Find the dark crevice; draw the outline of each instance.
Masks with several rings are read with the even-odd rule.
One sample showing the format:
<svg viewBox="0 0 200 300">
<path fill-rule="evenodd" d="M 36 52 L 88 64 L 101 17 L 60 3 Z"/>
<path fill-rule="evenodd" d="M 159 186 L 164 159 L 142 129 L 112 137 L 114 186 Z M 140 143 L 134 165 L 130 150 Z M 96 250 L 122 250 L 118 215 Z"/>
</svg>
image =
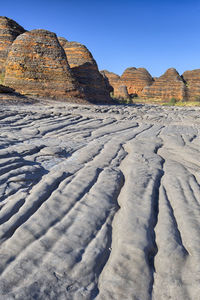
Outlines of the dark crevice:
<svg viewBox="0 0 200 300">
<path fill-rule="evenodd" d="M 113 230 L 112 225 L 113 220 L 120 207 L 118 203 L 118 198 L 121 192 L 122 187 L 124 186 L 125 180 L 124 174 L 120 171 L 121 176 L 121 180 L 118 188 L 113 197 L 112 202 L 113 202 L 115 206 L 115 210 L 110 220 L 110 224 L 107 224 L 107 242 L 103 252 L 102 251 L 99 255 L 99 258 L 97 258 L 98 264 L 96 264 L 94 271 L 97 281 L 95 286 L 91 292 L 91 300 L 95 299 L 98 295 L 100 291 L 99 292 L 98 281 L 99 277 L 102 272 L 108 261 L 112 250 L 111 245 L 112 247 L 112 234 Z M 106 218 L 108 217 L 107 215 Z"/>
<path fill-rule="evenodd" d="M 181 233 L 178 228 L 178 226 L 174 213 L 174 211 L 172 207 L 165 188 L 163 185 L 163 190 L 168 207 L 170 211 L 170 216 L 173 222 L 174 226 L 174 227 L 176 230 L 176 240 L 183 249 L 186 255 L 190 255 L 189 254 L 183 243 L 181 235 Z"/>
<path fill-rule="evenodd" d="M 63 180 L 71 174 L 67 173 L 64 172 L 60 177 L 56 178 L 55 182 L 49 186 L 48 191 L 46 192 L 42 195 L 36 200 L 34 201 L 32 206 L 12 224 L 12 226 L 3 234 L 2 239 L 2 240 L 10 238 L 20 226 L 26 222 L 40 207 L 51 195 L 58 187 Z"/>
<path fill-rule="evenodd" d="M 154 280 L 154 273 L 156 272 L 155 263 L 155 256 L 157 255 L 158 249 L 156 242 L 156 238 L 155 229 L 156 226 L 158 221 L 159 207 L 159 191 L 161 183 L 161 180 L 164 174 L 163 167 L 163 166 L 165 162 L 165 160 L 159 155 L 161 159 L 161 166 L 162 168 L 159 169 L 155 179 L 153 188 L 152 193 L 151 212 L 149 220 L 149 224 L 147 232 L 147 235 L 149 243 L 145 250 L 145 254 L 147 263 L 149 265 L 149 269 L 151 274 L 151 280 L 149 284 L 149 292 L 150 298 L 151 300 L 153 290 Z M 162 145 L 158 145 L 155 150 L 155 154 L 158 154 L 158 150 L 162 147 Z"/>
</svg>

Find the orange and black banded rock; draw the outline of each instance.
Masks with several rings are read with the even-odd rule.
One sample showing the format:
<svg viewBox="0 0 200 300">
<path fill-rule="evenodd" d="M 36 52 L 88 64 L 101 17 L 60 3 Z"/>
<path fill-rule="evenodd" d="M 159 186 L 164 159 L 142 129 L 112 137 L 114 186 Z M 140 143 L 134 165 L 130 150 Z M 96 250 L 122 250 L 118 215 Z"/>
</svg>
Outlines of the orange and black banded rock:
<svg viewBox="0 0 200 300">
<path fill-rule="evenodd" d="M 80 85 L 83 89 L 87 99 L 94 103 L 99 103 L 104 102 L 111 103 L 112 101 L 107 84 L 102 75 L 99 71 L 97 64 L 89 50 L 83 45 L 77 42 L 68 42 L 67 39 L 64 43 L 64 38 L 58 38 L 66 54 L 68 62 L 73 74 L 77 80 Z"/>
<path fill-rule="evenodd" d="M 194 69 L 196 70 L 186 71 L 184 72 L 182 76 L 186 84 L 187 94 L 187 100 L 192 101 L 200 101 L 200 69 Z"/>
<path fill-rule="evenodd" d="M 106 70 L 102 70 L 101 73 L 108 81 L 110 85 L 113 89 L 113 94 L 114 98 L 121 100 L 129 100 L 131 99 L 127 89 L 126 85 L 124 85 L 120 78 L 120 76 L 112 72 L 110 72 Z"/>
<path fill-rule="evenodd" d="M 104 72 L 106 71 L 100 71 L 100 72 L 102 75 L 106 84 L 106 87 L 110 95 L 110 93 L 113 93 L 114 95 L 114 89 L 112 85 L 111 85 L 109 80 L 105 73 Z"/>
<path fill-rule="evenodd" d="M 83 98 L 84 96 L 76 80 L 71 73 L 64 50 L 63 49 L 58 41 L 56 34 L 45 30 L 39 29 L 26 32 L 18 36 L 11 46 L 6 63 L 5 76 L 5 84 L 13 88 L 19 93 L 46 97 L 67 99 L 73 97 Z"/>
<path fill-rule="evenodd" d="M 138 68 L 130 67 L 132 68 L 127 68 L 123 73 L 121 77 L 121 80 L 123 84 L 127 86 L 128 91 L 129 95 L 132 95 L 137 94 L 139 97 L 142 91 L 145 86 L 150 86 L 154 81 L 152 77 L 148 71 L 144 68 Z"/>
<path fill-rule="evenodd" d="M 110 92 L 114 92 L 113 93 L 116 98 L 116 94 L 115 91 L 118 91 L 119 86 L 123 85 L 122 84 L 120 80 L 120 76 L 112 72 L 110 72 L 106 70 L 101 70 L 103 71 L 100 71 L 102 75 L 103 75 L 105 79 L 106 78 L 109 84 L 112 88 L 113 89 L 112 91 L 110 87 Z"/>
<path fill-rule="evenodd" d="M 25 29 L 22 27 L 17 23 L 11 19 L 6 17 L 0 16 L 0 73 L 4 72 L 5 64 L 10 47 L 17 36 L 25 32 Z"/>
<path fill-rule="evenodd" d="M 150 86 L 145 86 L 141 94 L 141 97 L 146 98 L 156 99 L 163 100 L 169 100 L 172 98 L 174 98 L 178 100 L 184 100 L 186 97 L 186 87 L 182 78 L 179 74 L 174 68 L 170 68 L 161 76 Z"/>
</svg>

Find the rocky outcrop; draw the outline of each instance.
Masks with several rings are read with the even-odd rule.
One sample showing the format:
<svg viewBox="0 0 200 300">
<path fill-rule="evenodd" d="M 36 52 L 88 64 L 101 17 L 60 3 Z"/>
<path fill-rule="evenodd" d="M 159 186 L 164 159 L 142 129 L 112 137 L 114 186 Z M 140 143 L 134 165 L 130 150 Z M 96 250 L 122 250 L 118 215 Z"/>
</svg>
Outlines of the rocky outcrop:
<svg viewBox="0 0 200 300">
<path fill-rule="evenodd" d="M 128 91 L 129 95 L 136 95 L 140 96 L 142 91 L 145 86 L 150 86 L 153 82 L 154 81 L 152 77 L 148 71 L 144 68 L 138 68 L 130 67 L 132 68 L 127 68 L 124 72 L 121 77 L 121 82 L 125 85 L 127 86 Z"/>
<path fill-rule="evenodd" d="M 5 62 L 7 58 L 8 52 L 13 42 L 16 38 L 19 35 L 25 32 L 25 29 L 22 27 L 17 23 L 11 19 L 10 19 L 6 17 L 0 16 L 0 73 L 4 72 L 5 64 Z"/>
<path fill-rule="evenodd" d="M 107 91 L 108 89 L 109 94 L 112 93 L 114 94 L 114 89 L 112 84 L 111 86 L 111 84 L 108 77 L 107 78 L 106 72 L 109 72 L 107 71 L 100 71 L 100 72 L 102 75 L 104 79 L 106 85 Z"/>
<path fill-rule="evenodd" d="M 101 70 L 103 71 L 100 71 L 102 75 L 103 75 L 105 79 L 108 83 L 108 84 L 111 88 L 110 87 L 110 92 L 112 92 L 114 97 L 117 97 L 119 90 L 119 86 L 123 85 L 122 84 L 120 78 L 120 76 L 112 72 L 110 72 L 106 70 Z"/>
<path fill-rule="evenodd" d="M 101 73 L 101 74 L 107 78 L 110 84 L 113 88 L 117 87 L 121 84 L 120 80 L 120 76 L 112 72 L 110 72 L 106 70 L 102 70 Z"/>
<path fill-rule="evenodd" d="M 120 76 L 112 72 L 110 72 L 106 70 L 102 70 L 101 73 L 106 79 L 108 81 L 109 85 L 113 90 L 109 90 L 113 93 L 113 97 L 117 99 L 122 100 L 131 101 L 131 98 L 128 92 L 126 85 L 124 85 L 120 78 Z"/>
<path fill-rule="evenodd" d="M 83 98 L 84 96 L 77 82 L 73 77 L 70 70 L 65 53 L 58 40 L 56 34 L 48 31 L 40 29 L 41 30 L 35 30 L 19 35 L 13 43 L 10 49 L 7 60 L 5 74 L 5 84 L 13 88 L 18 92 L 22 94 L 37 95 L 46 97 L 67 99 L 74 97 Z"/>
<path fill-rule="evenodd" d="M 69 42 L 63 38 L 59 38 L 59 41 L 65 51 L 69 65 L 71 69 L 73 74 L 77 80 L 80 85 L 83 89 L 87 99 L 94 103 L 99 103 L 104 102 L 110 103 L 112 100 L 110 96 L 107 84 L 102 75 L 99 71 L 97 64 L 89 50 L 83 45 L 77 42 Z"/>
<path fill-rule="evenodd" d="M 145 98 L 150 99 L 148 98 L 164 100 L 169 100 L 172 98 L 174 98 L 178 100 L 184 100 L 186 97 L 186 87 L 182 78 L 179 74 L 174 68 L 170 68 L 161 76 L 150 86 L 145 86 L 141 94 L 142 97 Z"/>
<path fill-rule="evenodd" d="M 115 93 L 114 95 L 117 99 L 122 100 L 131 101 L 131 98 L 129 94 L 128 93 L 127 87 L 124 85 L 119 85 L 119 86 L 115 88 Z"/>
<path fill-rule="evenodd" d="M 186 84 L 187 90 L 187 99 L 190 101 L 200 101 L 200 69 L 196 69 L 196 70 L 189 71 L 185 71 L 182 76 Z"/>
</svg>

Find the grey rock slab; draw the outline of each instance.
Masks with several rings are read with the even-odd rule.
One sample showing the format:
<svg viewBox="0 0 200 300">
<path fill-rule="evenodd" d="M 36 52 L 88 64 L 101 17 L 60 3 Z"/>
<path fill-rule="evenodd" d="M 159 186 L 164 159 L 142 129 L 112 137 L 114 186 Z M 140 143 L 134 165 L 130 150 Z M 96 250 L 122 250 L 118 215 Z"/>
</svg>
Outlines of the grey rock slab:
<svg viewBox="0 0 200 300">
<path fill-rule="evenodd" d="M 71 104 L 42 100 L 36 104 L 25 104 L 1 105 L 0 120 L 0 283 L 0 300 L 16 299 L 89 300 L 95 299 L 108 300 L 126 299 L 131 300 L 199 300 L 200 290 L 200 149 L 200 107 L 164 107 L 153 105 L 104 106 Z"/>
</svg>

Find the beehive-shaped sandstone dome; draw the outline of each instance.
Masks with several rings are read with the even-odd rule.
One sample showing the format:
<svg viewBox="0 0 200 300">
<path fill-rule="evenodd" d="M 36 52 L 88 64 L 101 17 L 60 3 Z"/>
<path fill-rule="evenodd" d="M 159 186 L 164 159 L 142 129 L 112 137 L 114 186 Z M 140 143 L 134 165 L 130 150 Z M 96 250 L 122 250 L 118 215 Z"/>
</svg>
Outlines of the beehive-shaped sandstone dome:
<svg viewBox="0 0 200 300">
<path fill-rule="evenodd" d="M 83 45 L 77 42 L 69 42 L 63 38 L 59 38 L 59 41 L 65 51 L 69 65 L 71 69 L 73 74 L 83 89 L 87 99 L 93 102 L 111 102 L 111 99 L 109 93 L 108 87 L 102 74 L 99 72 L 97 64 L 89 50 Z"/>
<path fill-rule="evenodd" d="M 194 69 L 196 70 L 189 71 L 185 71 L 182 75 L 186 83 L 187 91 L 187 99 L 190 101 L 200 101 L 200 69 Z"/>
<path fill-rule="evenodd" d="M 18 36 L 11 46 L 6 63 L 5 84 L 23 94 L 38 95 L 47 97 L 60 98 L 83 97 L 81 89 L 71 73 L 64 50 L 63 49 L 58 41 L 56 34 L 45 30 L 39 29 L 26 32 Z"/>
<path fill-rule="evenodd" d="M 153 79 L 149 72 L 144 68 L 138 68 L 130 67 L 132 68 L 127 68 L 123 73 L 121 77 L 121 80 L 123 84 L 127 86 L 128 92 L 130 94 L 135 94 L 140 95 L 144 87 L 147 86 L 151 85 L 153 83 Z"/>
<path fill-rule="evenodd" d="M 179 74 L 174 68 L 170 68 L 161 76 L 150 86 L 145 87 L 142 92 L 141 96 L 145 98 L 160 99 L 165 100 L 169 100 L 172 98 L 176 98 L 177 100 L 181 100 L 185 99 L 186 95 L 186 87 L 182 78 Z"/>
<path fill-rule="evenodd" d="M 11 19 L 6 17 L 0 16 L 0 73 L 4 72 L 5 64 L 10 47 L 17 36 L 25 32 L 25 29 L 22 27 L 17 23 Z"/>
</svg>

